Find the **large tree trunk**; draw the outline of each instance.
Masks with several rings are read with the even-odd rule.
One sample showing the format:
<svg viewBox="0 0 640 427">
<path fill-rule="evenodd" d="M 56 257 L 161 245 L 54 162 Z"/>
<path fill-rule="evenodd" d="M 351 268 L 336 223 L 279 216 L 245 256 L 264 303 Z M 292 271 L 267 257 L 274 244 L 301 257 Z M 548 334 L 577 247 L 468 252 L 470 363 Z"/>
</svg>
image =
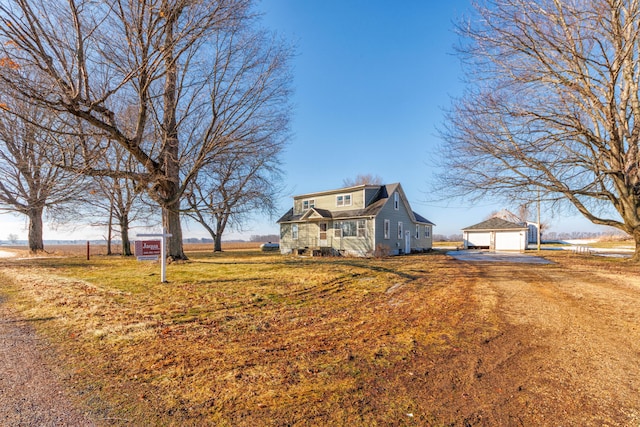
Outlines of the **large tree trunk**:
<svg viewBox="0 0 640 427">
<path fill-rule="evenodd" d="M 216 215 L 216 234 L 214 238 L 214 252 L 222 252 L 221 241 L 223 232 L 226 225 L 226 221 L 224 219 L 221 215 Z"/>
<path fill-rule="evenodd" d="M 129 223 L 127 215 L 123 215 L 119 220 L 121 233 L 122 249 L 122 256 L 132 256 L 130 241 L 129 236 Z"/>
<path fill-rule="evenodd" d="M 214 252 L 222 252 L 221 239 L 221 235 L 220 233 L 216 233 L 214 237 Z"/>
<path fill-rule="evenodd" d="M 164 139 L 162 149 L 162 154 L 165 178 L 163 207 L 163 224 L 169 234 L 173 234 L 168 240 L 167 256 L 174 260 L 189 259 L 184 255 L 183 247 L 180 214 L 180 199 L 179 188 L 180 176 L 178 127 L 176 120 L 177 98 L 177 82 L 178 72 L 177 63 L 174 58 L 173 52 L 175 48 L 174 27 L 182 10 L 180 7 L 175 7 L 164 1 L 162 5 L 167 20 L 165 40 L 165 52 L 164 61 L 167 69 L 166 73 L 163 100 L 164 107 L 163 126 Z"/>
<path fill-rule="evenodd" d="M 164 208 L 163 209 L 163 225 L 168 233 L 172 235 L 167 240 L 167 257 L 173 260 L 184 260 L 188 259 L 183 250 L 182 236 L 180 214 L 180 201 L 177 202 Z"/>
<path fill-rule="evenodd" d="M 33 253 L 44 251 L 43 238 L 43 223 L 42 218 L 43 210 L 40 208 L 32 208 L 28 210 L 29 225 L 28 236 L 29 250 Z"/>
<path fill-rule="evenodd" d="M 634 231 L 633 236 L 635 243 L 635 251 L 632 260 L 633 262 L 640 263 L 640 228 L 636 228 Z"/>
</svg>

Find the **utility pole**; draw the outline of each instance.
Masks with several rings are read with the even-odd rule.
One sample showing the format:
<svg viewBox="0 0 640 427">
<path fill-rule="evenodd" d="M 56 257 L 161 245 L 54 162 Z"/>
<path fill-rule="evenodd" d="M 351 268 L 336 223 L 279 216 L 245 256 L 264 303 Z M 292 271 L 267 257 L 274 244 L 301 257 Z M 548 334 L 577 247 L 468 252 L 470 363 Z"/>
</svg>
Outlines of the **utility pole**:
<svg viewBox="0 0 640 427">
<path fill-rule="evenodd" d="M 538 194 L 537 215 L 537 250 L 540 251 L 541 249 L 541 204 L 540 193 L 540 189 L 538 186 Z"/>
</svg>

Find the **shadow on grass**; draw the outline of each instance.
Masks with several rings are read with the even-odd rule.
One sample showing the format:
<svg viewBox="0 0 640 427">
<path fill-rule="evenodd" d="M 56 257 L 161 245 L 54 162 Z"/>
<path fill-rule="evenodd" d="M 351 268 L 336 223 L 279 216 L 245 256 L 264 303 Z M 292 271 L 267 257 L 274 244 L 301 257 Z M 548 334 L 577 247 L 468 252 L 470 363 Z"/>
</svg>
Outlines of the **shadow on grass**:
<svg viewBox="0 0 640 427">
<path fill-rule="evenodd" d="M 44 317 L 29 319 L 23 318 L 25 319 L 2 319 L 0 320 L 0 324 L 10 324 L 31 323 L 46 322 L 58 319 L 60 317 L 56 317 L 50 316 L 52 317 Z"/>
<path fill-rule="evenodd" d="M 379 264 L 380 262 L 384 262 L 384 259 L 331 257 L 325 257 L 303 258 L 269 254 L 254 254 L 251 260 L 232 260 L 234 259 L 225 260 L 225 254 L 218 254 L 190 260 L 194 263 L 224 265 L 259 265 L 272 264 L 274 267 L 279 265 L 288 268 L 306 268 L 310 265 L 327 265 L 341 267 L 352 267 L 379 273 L 386 273 L 396 275 L 408 280 L 414 280 L 420 277 L 420 276 L 401 271 L 392 267 L 386 267 Z M 389 259 L 400 261 L 407 259 L 403 257 L 402 259 L 390 258 Z M 233 257 L 234 253 L 229 254 Z"/>
</svg>

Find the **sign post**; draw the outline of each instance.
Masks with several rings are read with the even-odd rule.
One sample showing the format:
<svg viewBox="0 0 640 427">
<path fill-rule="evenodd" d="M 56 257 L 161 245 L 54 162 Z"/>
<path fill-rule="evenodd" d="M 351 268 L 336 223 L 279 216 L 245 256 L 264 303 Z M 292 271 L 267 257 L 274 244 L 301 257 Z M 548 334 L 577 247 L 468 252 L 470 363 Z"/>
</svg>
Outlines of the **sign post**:
<svg viewBox="0 0 640 427">
<path fill-rule="evenodd" d="M 148 240 L 136 241 L 135 246 L 136 256 L 138 260 L 157 260 L 159 255 L 161 259 L 161 282 L 166 284 L 166 238 L 173 235 L 166 232 L 166 228 L 163 228 L 162 234 L 138 234 L 137 237 L 160 237 L 160 240 Z M 140 247 L 140 252 L 138 251 Z"/>
</svg>

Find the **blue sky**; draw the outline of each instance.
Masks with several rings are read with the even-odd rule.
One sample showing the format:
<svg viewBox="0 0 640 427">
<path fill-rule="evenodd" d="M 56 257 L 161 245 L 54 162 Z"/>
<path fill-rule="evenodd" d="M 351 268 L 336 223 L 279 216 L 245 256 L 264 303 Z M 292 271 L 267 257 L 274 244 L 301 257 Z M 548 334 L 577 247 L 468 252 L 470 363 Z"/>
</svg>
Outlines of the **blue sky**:
<svg viewBox="0 0 640 427">
<path fill-rule="evenodd" d="M 293 138 L 283 158 L 288 194 L 282 203 L 285 210 L 291 205 L 291 195 L 342 187 L 344 179 L 361 174 L 379 175 L 386 183 L 401 182 L 414 210 L 438 224 L 437 232 L 455 233 L 462 227 L 475 222 L 475 218 L 456 223 L 444 219 L 448 216 L 426 202 L 433 173 L 430 165 L 438 142 L 436 130 L 452 95 L 458 95 L 461 90 L 461 67 L 452 50 L 456 39 L 452 22 L 469 8 L 468 0 L 440 1 L 408 1 L 400 3 L 373 1 L 266 0 L 261 3 L 265 25 L 295 43 L 298 54 L 293 63 L 295 93 L 294 98 Z"/>
<path fill-rule="evenodd" d="M 467 0 L 410 0 L 399 2 L 376 0 L 263 0 L 259 5 L 265 26 L 296 44 L 298 54 L 293 64 L 295 94 L 294 98 L 293 137 L 283 158 L 287 192 L 280 202 L 283 213 L 292 205 L 291 196 L 341 187 L 345 178 L 353 178 L 359 174 L 379 175 L 386 183 L 401 182 L 414 210 L 436 223 L 435 234 L 461 234 L 460 229 L 484 220 L 491 212 L 505 208 L 516 210 L 516 206 L 506 206 L 489 200 L 474 204 L 455 199 L 448 202 L 436 202 L 430 193 L 434 176 L 433 166 L 438 144 L 437 128 L 443 124 L 444 114 L 453 97 L 463 94 L 463 68 L 454 53 L 457 36 L 454 31 L 454 22 L 471 13 L 471 2 Z M 581 217 L 560 218 L 544 219 L 554 231 L 588 230 L 593 226 Z M 277 231 L 277 226 L 260 221 L 255 229 Z"/>
<path fill-rule="evenodd" d="M 401 2 L 374 0 L 262 0 L 257 7 L 263 14 L 263 25 L 295 44 L 297 53 L 292 64 L 294 83 L 292 137 L 282 158 L 286 191 L 278 202 L 283 213 L 291 207 L 293 195 L 343 187 L 343 180 L 361 174 L 379 175 L 387 183 L 400 182 L 414 210 L 437 224 L 434 234 L 459 234 L 461 228 L 482 221 L 492 211 L 513 207 L 489 201 L 473 204 L 453 199 L 449 204 L 433 202 L 429 193 L 434 175 L 432 166 L 438 143 L 437 128 L 443 124 L 443 110 L 449 107 L 452 98 L 462 93 L 462 69 L 454 50 L 456 39 L 453 22 L 470 11 L 470 0 L 408 0 Z M 278 234 L 277 218 L 259 218 L 247 225 L 242 233 L 228 232 L 226 238 L 247 237 L 253 234 Z M 552 231 L 588 230 L 592 227 L 585 220 L 574 218 L 544 220 L 552 225 Z M 100 238 L 104 230 L 77 230 L 70 232 L 63 230 L 45 232 L 45 239 L 62 238 Z M 26 231 L 18 232 L 25 220 L 2 216 L 1 241 L 11 231 L 26 239 Z M 206 232 L 196 225 L 187 224 L 184 231 L 185 237 L 207 237 Z"/>
</svg>

